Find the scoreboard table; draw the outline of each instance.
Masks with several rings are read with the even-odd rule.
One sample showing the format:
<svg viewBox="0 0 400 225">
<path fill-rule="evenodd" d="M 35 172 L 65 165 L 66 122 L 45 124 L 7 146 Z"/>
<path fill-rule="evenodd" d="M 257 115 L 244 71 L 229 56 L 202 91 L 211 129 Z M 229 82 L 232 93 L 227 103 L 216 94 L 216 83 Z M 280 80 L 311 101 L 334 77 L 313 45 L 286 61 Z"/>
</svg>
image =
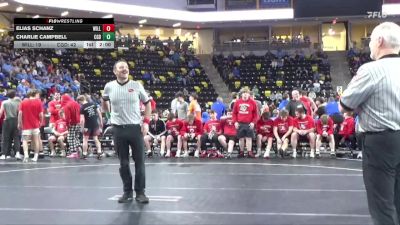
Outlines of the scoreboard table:
<svg viewBox="0 0 400 225">
<path fill-rule="evenodd" d="M 26 18 L 14 18 L 14 48 L 75 48 L 98 49 L 113 49 L 115 42 L 115 27 L 113 18 L 38 18 L 34 19 Z"/>
</svg>

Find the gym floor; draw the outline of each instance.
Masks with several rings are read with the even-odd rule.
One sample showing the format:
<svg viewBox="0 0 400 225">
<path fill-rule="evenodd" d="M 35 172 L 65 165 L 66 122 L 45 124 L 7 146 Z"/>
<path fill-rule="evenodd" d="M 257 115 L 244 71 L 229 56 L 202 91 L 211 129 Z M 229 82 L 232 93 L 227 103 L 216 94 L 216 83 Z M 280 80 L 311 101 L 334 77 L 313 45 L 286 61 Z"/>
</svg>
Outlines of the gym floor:
<svg viewBox="0 0 400 225">
<path fill-rule="evenodd" d="M 181 224 L 195 225 L 230 224 L 302 224 L 306 225 L 317 224 L 340 224 L 363 225 L 372 224 L 368 211 L 360 161 L 339 159 L 292 159 L 288 160 L 274 159 L 269 160 L 257 159 L 210 160 L 204 159 L 146 159 L 147 185 L 146 193 L 150 198 L 149 205 L 140 205 L 134 201 L 130 204 L 117 204 L 117 198 L 122 192 L 122 185 L 118 171 L 119 166 L 117 158 L 106 158 L 100 161 L 93 158 L 85 160 L 53 159 L 45 158 L 36 163 L 23 164 L 15 161 L 0 161 L 0 190 L 2 194 L 0 204 L 0 224 L 139 224 L 143 225 L 164 224 L 176 225 Z"/>
</svg>

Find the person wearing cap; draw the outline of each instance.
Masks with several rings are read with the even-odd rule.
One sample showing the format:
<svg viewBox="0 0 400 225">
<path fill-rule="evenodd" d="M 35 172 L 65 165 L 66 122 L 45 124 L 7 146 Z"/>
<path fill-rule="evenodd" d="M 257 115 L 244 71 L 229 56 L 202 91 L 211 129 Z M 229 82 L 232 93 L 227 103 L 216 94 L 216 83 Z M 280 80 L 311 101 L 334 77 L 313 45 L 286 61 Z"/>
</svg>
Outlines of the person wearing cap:
<svg viewBox="0 0 400 225">
<path fill-rule="evenodd" d="M 258 110 L 256 102 L 250 98 L 250 92 L 249 88 L 245 87 L 240 90 L 241 98 L 234 103 L 232 117 L 236 127 L 237 131 L 237 136 L 239 140 L 239 146 L 240 148 L 239 157 L 244 157 L 244 151 L 245 145 L 248 152 L 248 157 L 254 158 L 254 155 L 252 151 L 252 140 L 255 134 L 254 132 L 255 124 L 257 123 L 259 115 L 258 114 Z"/>
</svg>

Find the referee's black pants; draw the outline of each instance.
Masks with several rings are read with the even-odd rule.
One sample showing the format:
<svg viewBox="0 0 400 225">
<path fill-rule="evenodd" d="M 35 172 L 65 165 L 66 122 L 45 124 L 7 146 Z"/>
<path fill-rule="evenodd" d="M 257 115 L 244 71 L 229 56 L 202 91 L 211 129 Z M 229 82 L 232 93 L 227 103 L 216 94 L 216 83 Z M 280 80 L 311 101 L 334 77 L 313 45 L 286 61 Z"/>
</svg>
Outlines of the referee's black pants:
<svg viewBox="0 0 400 225">
<path fill-rule="evenodd" d="M 124 193 L 128 193 L 132 192 L 132 176 L 130 168 L 129 159 L 129 146 L 132 150 L 132 157 L 135 163 L 135 180 L 134 189 L 137 194 L 142 194 L 145 190 L 145 165 L 144 163 L 145 159 L 144 142 L 142 133 L 140 125 L 133 124 L 131 125 L 114 125 L 113 127 L 114 145 L 120 161 L 120 167 L 119 171 L 123 184 L 123 189 Z"/>
<path fill-rule="evenodd" d="M 14 143 L 13 147 L 14 151 L 14 154 L 20 151 L 21 146 L 20 141 L 20 132 L 17 127 L 18 122 L 18 118 L 9 118 L 5 120 L 4 121 L 2 129 L 2 155 L 9 156 L 12 144 L 13 143 Z"/>
<path fill-rule="evenodd" d="M 399 225 L 400 205 L 400 131 L 383 131 L 385 132 L 373 133 L 362 133 L 363 167 L 363 176 L 366 189 L 370 214 L 375 225 Z"/>
</svg>

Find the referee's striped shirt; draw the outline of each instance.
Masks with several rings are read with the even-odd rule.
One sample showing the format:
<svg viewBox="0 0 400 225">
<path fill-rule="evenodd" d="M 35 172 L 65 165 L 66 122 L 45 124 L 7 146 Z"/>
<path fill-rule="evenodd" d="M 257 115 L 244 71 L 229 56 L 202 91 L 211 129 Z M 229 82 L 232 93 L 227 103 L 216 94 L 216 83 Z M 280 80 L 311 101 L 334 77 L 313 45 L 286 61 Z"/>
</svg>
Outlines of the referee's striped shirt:
<svg viewBox="0 0 400 225">
<path fill-rule="evenodd" d="M 140 124 L 142 120 L 141 115 L 140 106 L 140 102 L 147 103 L 149 99 L 146 93 L 142 84 L 136 81 L 130 80 L 122 84 L 115 80 L 114 81 L 108 82 L 104 88 L 103 97 L 104 100 L 109 100 L 111 104 L 111 124 L 117 125 Z"/>
<path fill-rule="evenodd" d="M 377 132 L 387 130 L 400 130 L 400 57 L 396 54 L 390 54 L 392 55 L 387 55 L 376 61 L 370 62 L 363 65 L 358 70 L 356 75 L 351 81 L 346 90 L 344 91 L 340 102 L 343 108 L 349 110 L 354 110 L 359 113 L 359 118 L 358 131 L 363 132 Z"/>
</svg>

